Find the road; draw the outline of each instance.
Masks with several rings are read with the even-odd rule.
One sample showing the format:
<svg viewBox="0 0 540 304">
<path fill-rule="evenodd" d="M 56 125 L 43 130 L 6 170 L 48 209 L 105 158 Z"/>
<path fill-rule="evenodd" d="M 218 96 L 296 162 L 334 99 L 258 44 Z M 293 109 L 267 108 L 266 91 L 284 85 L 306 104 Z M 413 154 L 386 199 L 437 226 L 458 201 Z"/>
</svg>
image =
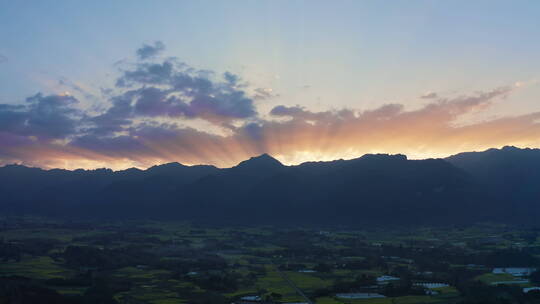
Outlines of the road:
<svg viewBox="0 0 540 304">
<path fill-rule="evenodd" d="M 300 288 L 298 288 L 294 282 L 288 278 L 288 277 L 285 273 L 281 271 L 276 267 L 276 270 L 285 281 L 302 297 L 303 297 L 306 302 L 306 303 L 311 304 L 316 304 L 316 303 L 308 298 Z"/>
</svg>

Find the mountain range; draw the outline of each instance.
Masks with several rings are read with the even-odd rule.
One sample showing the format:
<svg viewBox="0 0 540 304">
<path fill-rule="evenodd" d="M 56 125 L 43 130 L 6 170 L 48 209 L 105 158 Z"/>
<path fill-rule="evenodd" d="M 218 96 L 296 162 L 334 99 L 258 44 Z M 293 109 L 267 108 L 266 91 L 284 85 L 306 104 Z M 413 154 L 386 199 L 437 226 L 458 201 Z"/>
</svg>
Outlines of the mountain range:
<svg viewBox="0 0 540 304">
<path fill-rule="evenodd" d="M 286 225 L 307 224 L 357 226 L 370 225 L 403 225 L 464 224 L 485 221 L 534 225 L 540 217 L 540 150 L 506 147 L 480 152 L 462 153 L 443 159 L 408 160 L 405 155 L 368 154 L 356 159 L 324 162 L 308 162 L 293 166 L 285 166 L 269 155 L 265 154 L 244 161 L 232 168 L 220 168 L 205 165 L 187 166 L 177 163 L 164 164 L 141 170 L 135 168 L 119 171 L 104 169 L 71 171 L 59 169 L 46 170 L 18 165 L 8 165 L 0 168 L 0 215 L 13 215 L 30 214 L 68 218 L 193 220 L 214 223 L 261 224 L 279 224 Z"/>
</svg>

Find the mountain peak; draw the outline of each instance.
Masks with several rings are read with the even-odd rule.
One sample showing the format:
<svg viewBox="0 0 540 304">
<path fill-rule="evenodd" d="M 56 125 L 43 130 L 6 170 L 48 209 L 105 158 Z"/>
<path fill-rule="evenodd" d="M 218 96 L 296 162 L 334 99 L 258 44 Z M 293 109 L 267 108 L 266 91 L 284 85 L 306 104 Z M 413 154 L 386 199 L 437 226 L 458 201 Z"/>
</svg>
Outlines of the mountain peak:
<svg viewBox="0 0 540 304">
<path fill-rule="evenodd" d="M 151 167 L 146 170 L 148 172 L 164 174 L 162 173 L 168 173 L 175 172 L 180 169 L 182 169 L 188 167 L 184 165 L 177 162 L 172 162 L 170 163 L 163 164 L 159 165 L 156 165 Z"/>
<path fill-rule="evenodd" d="M 501 151 L 509 152 L 513 152 L 529 150 L 530 149 L 521 149 L 517 147 L 513 146 L 510 146 L 508 145 L 501 148 Z"/>
<path fill-rule="evenodd" d="M 283 164 L 268 154 L 266 153 L 253 157 L 249 159 L 241 162 L 233 168 L 241 169 L 245 169 L 266 170 L 271 170 L 277 168 L 282 168 Z"/>
<path fill-rule="evenodd" d="M 366 160 L 372 160 L 370 161 L 378 160 L 387 161 L 391 160 L 396 161 L 405 161 L 407 160 L 407 156 L 403 154 L 386 154 L 381 153 L 377 154 L 366 154 L 357 159 Z"/>
</svg>

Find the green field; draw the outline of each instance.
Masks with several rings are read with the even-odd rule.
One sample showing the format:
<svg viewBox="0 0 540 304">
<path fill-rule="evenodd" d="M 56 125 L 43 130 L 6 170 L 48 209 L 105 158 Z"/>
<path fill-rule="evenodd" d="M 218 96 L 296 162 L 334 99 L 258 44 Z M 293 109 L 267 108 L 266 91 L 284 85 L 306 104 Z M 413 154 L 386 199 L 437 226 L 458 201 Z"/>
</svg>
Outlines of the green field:
<svg viewBox="0 0 540 304">
<path fill-rule="evenodd" d="M 244 227 L 209 227 L 180 222 L 131 221 L 91 223 L 67 223 L 45 219 L 33 218 L 5 222 L 0 237 L 4 258 L 0 260 L 0 280 L 15 276 L 27 279 L 26 283 L 53 290 L 64 296 L 89 296 L 101 288 L 118 303 L 230 303 L 243 296 L 259 295 L 277 303 L 305 302 L 296 287 L 318 304 L 390 303 L 457 303 L 462 295 L 453 287 L 439 288 L 437 296 L 413 295 L 405 281 L 394 282 L 389 286 L 377 284 L 375 278 L 384 275 L 407 276 L 410 284 L 417 282 L 445 282 L 451 274 L 469 277 L 465 283 L 480 282 L 490 287 L 493 282 L 513 281 L 514 277 L 508 274 L 492 274 L 489 266 L 470 268 L 462 262 L 464 258 L 446 259 L 463 254 L 479 260 L 495 251 L 507 251 L 522 241 L 520 232 L 509 232 L 508 227 L 484 225 L 464 228 L 427 228 L 388 230 L 377 228 L 366 230 L 341 230 L 321 232 L 317 229 L 300 228 Z M 349 300 L 336 298 L 336 293 L 357 292 L 374 292 L 388 294 L 387 298 Z M 495 246 L 480 243 L 498 233 L 505 239 Z M 517 263 L 522 261 L 525 246 L 515 253 Z M 538 259 L 539 254 L 534 252 L 528 256 L 531 260 Z M 321 269 L 321 271 L 302 272 L 307 269 Z"/>
</svg>

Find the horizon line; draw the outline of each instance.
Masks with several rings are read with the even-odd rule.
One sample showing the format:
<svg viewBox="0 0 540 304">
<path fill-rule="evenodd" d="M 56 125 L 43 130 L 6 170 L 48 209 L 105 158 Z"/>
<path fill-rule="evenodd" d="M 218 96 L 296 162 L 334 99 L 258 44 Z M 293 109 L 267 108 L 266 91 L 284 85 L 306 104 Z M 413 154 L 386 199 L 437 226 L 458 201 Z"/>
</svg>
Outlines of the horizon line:
<svg viewBox="0 0 540 304">
<path fill-rule="evenodd" d="M 220 167 L 210 164 L 196 164 L 182 163 L 178 161 L 159 163 L 146 167 L 137 167 L 135 166 L 123 169 L 116 170 L 109 167 L 97 167 L 90 169 L 79 168 L 73 169 L 69 169 L 57 167 L 53 168 L 46 168 L 37 166 L 27 165 L 23 163 L 11 163 L 0 166 L 0 169 L 11 166 L 19 166 L 28 168 L 39 169 L 44 171 L 61 170 L 73 172 L 81 170 L 85 171 L 108 170 L 115 172 L 120 172 L 134 169 L 142 171 L 148 170 L 154 167 L 162 166 L 170 164 L 178 164 L 187 167 L 207 166 L 219 169 L 229 169 L 234 168 L 246 161 L 266 155 L 278 161 L 282 165 L 286 167 L 293 167 L 308 163 L 323 163 L 339 161 L 347 161 L 361 158 L 368 155 L 405 156 L 405 160 L 417 160 L 444 159 L 464 153 L 480 153 L 492 150 L 496 150 L 500 151 L 504 149 L 512 148 L 520 150 L 540 150 L 540 148 L 528 147 L 519 147 L 512 145 L 505 145 L 499 148 L 492 147 L 484 150 L 464 151 L 457 153 L 448 155 L 444 157 L 442 157 L 409 158 L 409 156 L 403 153 L 386 153 L 382 152 L 378 153 L 366 153 L 356 157 L 348 158 L 338 158 L 330 160 L 309 160 L 294 164 L 285 164 L 276 157 L 266 152 L 252 156 L 237 163 L 236 165 L 228 167 Z"/>
</svg>

